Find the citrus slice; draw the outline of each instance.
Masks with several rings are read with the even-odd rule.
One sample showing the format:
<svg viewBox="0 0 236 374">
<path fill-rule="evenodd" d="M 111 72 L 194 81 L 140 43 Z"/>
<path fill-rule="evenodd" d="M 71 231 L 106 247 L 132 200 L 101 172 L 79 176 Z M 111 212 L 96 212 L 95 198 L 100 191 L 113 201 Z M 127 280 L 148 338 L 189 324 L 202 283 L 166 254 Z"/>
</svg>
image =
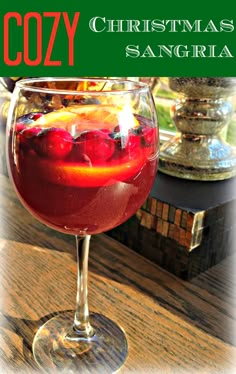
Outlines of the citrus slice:
<svg viewBox="0 0 236 374">
<path fill-rule="evenodd" d="M 32 157 L 30 162 L 33 168 L 45 179 L 53 183 L 66 186 L 75 187 L 99 187 L 111 185 L 115 183 L 125 181 L 130 178 L 136 176 L 136 175 L 144 165 L 144 157 L 142 156 L 138 159 L 121 164 L 117 163 L 113 163 L 108 166 L 101 165 L 91 166 L 81 163 L 65 162 L 56 161 L 45 159 L 41 159 L 37 157 L 33 160 Z"/>
<path fill-rule="evenodd" d="M 47 113 L 42 116 L 35 121 L 31 126 L 55 127 L 62 127 L 68 130 L 69 132 L 70 127 L 74 124 L 78 116 L 74 113 L 65 109 L 61 110 L 62 109 Z"/>
<path fill-rule="evenodd" d="M 118 125 L 126 129 L 138 127 L 139 123 L 138 121 L 130 111 L 126 112 L 119 107 L 116 106 L 99 104 L 97 105 L 78 105 L 76 104 L 45 114 L 34 122 L 33 126 L 54 127 L 63 127 L 73 135 L 73 133 L 91 129 L 95 129 L 97 130 L 106 128 L 111 132 Z"/>
<path fill-rule="evenodd" d="M 72 113 L 77 114 L 77 117 L 82 123 L 83 121 L 87 123 L 90 122 L 97 125 L 101 127 L 105 127 L 110 130 L 112 130 L 118 125 L 122 125 L 121 121 L 126 122 L 125 124 L 127 128 L 131 128 L 139 126 L 139 122 L 133 115 L 130 111 L 126 114 L 121 107 L 117 106 L 98 104 L 100 105 L 75 105 L 65 108 Z"/>
</svg>

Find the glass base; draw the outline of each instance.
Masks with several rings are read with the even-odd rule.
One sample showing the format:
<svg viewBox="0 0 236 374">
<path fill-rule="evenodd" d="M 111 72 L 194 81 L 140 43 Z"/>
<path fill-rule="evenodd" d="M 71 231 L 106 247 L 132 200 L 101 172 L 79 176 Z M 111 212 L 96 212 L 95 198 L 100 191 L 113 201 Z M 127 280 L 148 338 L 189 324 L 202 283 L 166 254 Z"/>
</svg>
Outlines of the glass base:
<svg viewBox="0 0 236 374">
<path fill-rule="evenodd" d="M 236 176 L 236 150 L 216 136 L 200 136 L 199 141 L 187 140 L 177 134 L 172 140 L 163 144 L 160 151 L 159 170 L 164 173 L 173 176 L 185 179 L 204 181 L 214 181 L 227 179 Z"/>
<path fill-rule="evenodd" d="M 89 338 L 67 339 L 67 335 L 71 335 L 74 316 L 74 311 L 67 311 L 59 314 L 48 321 L 39 329 L 34 339 L 32 348 L 35 360 L 41 369 L 47 372 L 58 370 L 61 373 L 73 373 L 77 372 L 86 373 L 112 373 L 117 372 L 119 368 L 123 365 L 127 356 L 127 341 L 123 330 L 117 325 L 109 319 L 102 315 L 94 313 L 90 315 L 90 322 L 95 331 L 95 335 Z"/>
</svg>

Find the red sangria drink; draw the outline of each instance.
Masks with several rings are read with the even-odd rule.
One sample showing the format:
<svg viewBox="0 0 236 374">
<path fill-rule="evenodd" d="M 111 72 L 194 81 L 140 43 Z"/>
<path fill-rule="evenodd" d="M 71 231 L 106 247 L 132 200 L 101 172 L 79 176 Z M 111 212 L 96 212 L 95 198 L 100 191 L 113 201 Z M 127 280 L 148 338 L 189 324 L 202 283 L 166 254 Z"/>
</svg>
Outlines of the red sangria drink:
<svg viewBox="0 0 236 374">
<path fill-rule="evenodd" d="M 17 119 L 13 135 L 13 146 L 14 154 L 10 154 L 12 176 L 20 198 L 30 212 L 47 225 L 63 232 L 80 235 L 100 233 L 110 229 L 120 224 L 136 212 L 148 195 L 156 173 L 157 154 L 157 128 L 149 121 L 134 114 L 130 115 L 123 123 L 119 123 L 119 112 L 114 106 L 94 105 L 74 105 L 47 114 L 37 113 L 29 113 Z M 33 120 L 27 124 L 28 119 Z"/>
<path fill-rule="evenodd" d="M 107 352 L 108 367 L 111 365 L 110 354 L 115 355 L 113 371 L 118 369 L 124 361 L 127 354 L 127 342 L 123 331 L 114 323 L 103 316 L 98 318 L 88 312 L 86 274 L 87 270 L 84 262 L 88 256 L 90 235 L 98 234 L 116 227 L 133 215 L 147 198 L 156 176 L 158 157 L 158 131 L 155 108 L 148 85 L 135 82 L 106 79 L 39 78 L 19 81 L 14 91 L 8 119 L 8 159 L 9 173 L 19 198 L 27 210 L 40 221 L 55 230 L 76 236 L 79 286 L 75 313 L 66 312 L 55 319 L 49 320 L 36 336 L 33 347 L 35 361 L 44 369 L 54 369 L 59 367 L 63 357 L 63 368 L 70 370 L 77 366 L 81 369 L 92 370 L 101 364 L 93 358 L 101 349 Z M 62 338 L 62 329 L 69 332 Z M 106 329 L 109 324 L 111 332 Z"/>
</svg>

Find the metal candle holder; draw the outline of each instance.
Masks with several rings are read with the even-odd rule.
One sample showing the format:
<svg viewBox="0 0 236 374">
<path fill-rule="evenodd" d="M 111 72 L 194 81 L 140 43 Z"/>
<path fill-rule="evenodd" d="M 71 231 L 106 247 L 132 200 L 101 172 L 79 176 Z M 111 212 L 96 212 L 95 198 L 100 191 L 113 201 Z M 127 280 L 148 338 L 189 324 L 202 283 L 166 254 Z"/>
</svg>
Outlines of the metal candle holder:
<svg viewBox="0 0 236 374">
<path fill-rule="evenodd" d="M 169 85 L 171 89 L 179 93 L 182 97 L 176 103 L 173 116 L 173 119 L 179 133 L 170 141 L 163 144 L 161 148 L 160 157 L 159 170 L 170 175 L 186 179 L 211 181 L 227 179 L 236 175 L 236 150 L 223 140 L 222 133 L 224 129 L 227 125 L 233 113 L 233 106 L 228 98 L 236 93 L 236 78 L 178 78 L 169 78 Z"/>
</svg>

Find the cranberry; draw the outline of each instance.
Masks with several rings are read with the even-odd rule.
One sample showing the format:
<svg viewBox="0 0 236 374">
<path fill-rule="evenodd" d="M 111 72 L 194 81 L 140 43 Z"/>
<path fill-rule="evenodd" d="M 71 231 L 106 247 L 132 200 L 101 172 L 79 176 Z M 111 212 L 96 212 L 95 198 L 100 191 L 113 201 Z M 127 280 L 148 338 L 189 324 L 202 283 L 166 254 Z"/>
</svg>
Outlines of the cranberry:
<svg viewBox="0 0 236 374">
<path fill-rule="evenodd" d="M 35 121 L 39 118 L 43 116 L 44 114 L 40 112 L 36 112 L 38 113 L 32 113 L 32 116 L 31 117 L 33 121 Z"/>
<path fill-rule="evenodd" d="M 143 124 L 138 127 L 139 128 L 133 129 L 132 130 L 133 134 L 138 135 L 140 136 L 141 140 L 141 145 L 145 147 L 149 147 L 154 145 L 156 142 L 157 141 L 156 136 L 156 128 L 148 126 L 149 125 Z"/>
<path fill-rule="evenodd" d="M 120 133 L 121 131 L 120 126 L 118 125 L 114 128 L 113 132 L 116 133 Z"/>
<path fill-rule="evenodd" d="M 43 113 L 39 112 L 31 112 L 29 113 L 24 115 L 18 118 L 17 123 L 22 124 L 30 124 L 32 123 L 42 116 L 43 116 Z"/>
<path fill-rule="evenodd" d="M 19 133 L 25 129 L 26 129 L 26 128 L 25 124 L 21 123 L 16 123 L 15 129 L 16 133 Z"/>
<path fill-rule="evenodd" d="M 29 127 L 24 129 L 21 133 L 22 137 L 29 139 L 38 134 L 42 131 L 42 128 L 38 126 L 34 126 L 36 127 Z"/>
<path fill-rule="evenodd" d="M 122 133 L 119 126 L 116 126 L 110 136 L 113 140 L 115 142 L 116 146 L 117 149 L 126 152 L 133 153 L 133 150 L 136 150 L 140 148 L 140 136 L 131 130 L 126 134 L 122 134 Z"/>
<path fill-rule="evenodd" d="M 148 126 L 142 128 L 141 144 L 146 147 L 149 147 L 154 145 L 157 140 L 156 137 L 156 130 L 155 128 L 147 127 Z"/>
<path fill-rule="evenodd" d="M 129 133 L 126 140 L 124 147 L 120 148 L 119 146 L 118 148 L 117 157 L 121 158 L 125 157 L 124 158 L 128 160 L 133 159 L 140 156 L 140 137 L 131 133 Z"/>
<path fill-rule="evenodd" d="M 103 128 L 98 131 L 102 131 L 102 132 L 107 134 L 108 135 L 112 134 L 110 133 L 112 132 L 108 129 L 104 128 L 103 130 Z"/>
<path fill-rule="evenodd" d="M 125 148 L 126 144 L 127 144 L 127 140 L 128 136 L 121 133 L 119 125 L 114 128 L 112 133 L 109 134 L 109 135 L 113 140 L 116 145 L 116 146 L 118 149 L 122 149 Z"/>
<path fill-rule="evenodd" d="M 37 126 L 35 127 L 26 127 L 19 133 L 18 134 L 19 139 L 20 147 L 24 149 L 27 149 L 32 147 L 32 140 L 42 129 L 43 128 Z"/>
<path fill-rule="evenodd" d="M 73 139 L 69 132 L 61 128 L 48 128 L 42 130 L 34 139 L 33 145 L 35 150 L 37 154 L 43 157 L 54 159 L 62 159 L 66 157 L 71 151 L 73 146 Z"/>
<path fill-rule="evenodd" d="M 109 159 L 113 155 L 115 148 L 115 144 L 106 132 L 97 130 L 91 130 L 93 131 L 88 131 L 81 133 L 79 137 L 76 138 L 74 146 L 74 156 L 78 159 L 82 159 L 86 160 L 88 159 L 92 162 L 96 162 L 105 161 Z"/>
<path fill-rule="evenodd" d="M 140 137 L 137 135 L 133 135 L 135 134 L 130 133 L 128 137 L 128 140 L 126 146 L 126 150 L 137 150 L 135 149 L 140 148 Z"/>
</svg>

